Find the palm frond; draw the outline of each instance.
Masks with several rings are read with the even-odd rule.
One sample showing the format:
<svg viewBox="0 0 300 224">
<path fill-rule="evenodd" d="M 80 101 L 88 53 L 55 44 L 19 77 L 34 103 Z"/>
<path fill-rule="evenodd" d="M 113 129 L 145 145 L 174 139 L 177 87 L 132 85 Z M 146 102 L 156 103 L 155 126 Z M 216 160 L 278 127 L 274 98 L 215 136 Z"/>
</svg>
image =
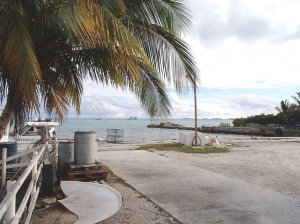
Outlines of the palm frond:
<svg viewBox="0 0 300 224">
<path fill-rule="evenodd" d="M 186 32 L 190 29 L 191 23 L 191 19 L 188 8 L 183 3 L 183 1 L 177 0 L 124 0 L 126 7 L 128 12 L 126 14 L 130 16 L 132 20 L 138 19 L 139 20 L 143 20 L 145 23 L 154 24 L 165 28 L 171 30 L 176 33 Z"/>
<path fill-rule="evenodd" d="M 135 87 L 133 90 L 139 100 L 140 100 L 142 108 L 147 112 L 150 118 L 164 118 L 168 117 L 171 113 L 171 104 L 169 100 L 168 95 L 165 84 L 160 80 L 155 72 L 147 70 L 143 70 L 142 75 L 143 73 L 143 78 L 140 84 L 134 85 Z"/>
<path fill-rule="evenodd" d="M 41 72 L 34 45 L 30 34 L 31 30 L 31 19 L 26 8 L 25 9 L 21 1 L 13 0 L 11 1 L 2 1 L 0 9 L 0 37 L 1 41 L 0 46 L 0 60 L 1 74 L 0 78 L 1 86 L 0 91 L 1 99 L 6 98 L 11 109 L 15 103 L 14 113 L 22 116 L 27 113 L 30 107 L 33 110 L 38 110 L 39 105 L 36 87 L 41 81 Z M 25 106 L 24 110 L 19 105 Z"/>
<path fill-rule="evenodd" d="M 298 106 L 299 108 L 300 106 L 300 92 L 296 92 L 297 96 L 291 96 Z"/>
<path fill-rule="evenodd" d="M 171 112 L 171 106 L 166 89 L 166 83 L 172 83 L 179 93 L 183 93 L 186 86 L 199 82 L 199 73 L 189 47 L 181 38 L 180 34 L 187 31 L 190 26 L 190 19 L 189 12 L 182 0 L 61 0 L 57 1 L 49 0 L 1 0 L 0 9 L 0 100 L 5 99 L 7 93 L 8 104 L 13 108 L 16 121 L 16 127 L 22 123 L 25 117 L 32 113 L 38 113 L 42 104 L 48 114 L 56 113 L 61 120 L 67 115 L 69 108 L 73 105 L 79 115 L 81 99 L 83 92 L 83 81 L 88 77 L 97 83 L 110 84 L 117 88 L 128 89 L 135 94 L 150 117 L 168 116 Z"/>
<path fill-rule="evenodd" d="M 160 26 L 149 24 L 145 24 L 140 21 L 136 20 L 131 22 L 129 28 L 139 41 L 145 52 L 149 58 L 155 68 L 162 77 L 170 83 L 172 82 L 176 89 L 180 93 L 185 93 L 186 87 L 190 85 L 193 86 L 194 82 L 200 83 L 199 72 L 194 59 L 192 55 L 190 47 L 179 36 L 172 32 Z M 123 22 L 126 24 L 128 22 Z"/>
<path fill-rule="evenodd" d="M 126 11 L 125 4 L 123 0 L 96 0 L 97 3 L 102 7 L 104 7 L 114 15 L 117 17 L 121 17 L 125 15 Z"/>
</svg>

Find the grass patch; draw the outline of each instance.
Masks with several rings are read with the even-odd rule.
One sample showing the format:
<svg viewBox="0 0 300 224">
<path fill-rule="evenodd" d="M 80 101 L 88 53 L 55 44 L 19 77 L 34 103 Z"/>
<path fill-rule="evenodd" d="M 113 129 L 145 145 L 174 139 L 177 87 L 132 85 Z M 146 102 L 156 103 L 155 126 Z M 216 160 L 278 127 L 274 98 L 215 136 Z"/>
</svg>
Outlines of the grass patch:
<svg viewBox="0 0 300 224">
<path fill-rule="evenodd" d="M 116 182 L 121 182 L 125 183 L 125 180 L 123 178 L 119 177 L 107 166 L 103 164 L 101 164 L 102 168 L 108 172 L 110 174 L 116 178 L 116 180 L 115 178 Z"/>
<path fill-rule="evenodd" d="M 166 144 L 148 144 L 142 145 L 137 149 L 142 150 L 146 150 L 150 151 L 154 149 L 158 151 L 174 151 L 188 153 L 205 153 L 203 154 L 212 153 L 223 153 L 228 152 L 230 151 L 226 148 L 223 148 L 207 146 L 200 147 L 200 146 L 195 147 L 193 146 L 188 146 L 182 145 L 178 143 L 168 143 Z"/>
</svg>

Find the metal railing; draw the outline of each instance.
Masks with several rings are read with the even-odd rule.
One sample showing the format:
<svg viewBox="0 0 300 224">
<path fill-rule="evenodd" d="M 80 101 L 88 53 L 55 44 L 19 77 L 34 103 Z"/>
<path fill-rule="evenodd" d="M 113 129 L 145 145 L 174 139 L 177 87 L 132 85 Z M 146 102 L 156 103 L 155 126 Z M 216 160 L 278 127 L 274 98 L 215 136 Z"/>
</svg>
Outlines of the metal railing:
<svg viewBox="0 0 300 224">
<path fill-rule="evenodd" d="M 7 187 L 7 193 L 0 205 L 0 220 L 4 218 L 5 223 L 13 223 L 11 224 L 19 223 L 27 205 L 28 207 L 26 211 L 27 215 L 25 219 L 24 223 L 29 223 L 40 189 L 41 185 L 41 180 L 40 175 L 43 165 L 42 159 L 43 159 L 45 151 L 47 150 L 48 142 L 47 142 L 42 145 L 6 158 L 6 150 L 7 149 L 3 148 L 2 156 L 2 160 L 0 160 L 0 163 L 2 171 L 2 189 Z M 15 205 L 16 195 L 26 179 L 31 174 L 31 181 L 29 185 L 21 203 L 17 211 L 15 213 Z M 17 181 L 6 181 L 6 169 L 23 167 L 27 166 L 27 167 Z M 6 164 L 7 162 L 28 154 L 32 154 L 31 160 L 24 163 L 12 164 Z M 29 198 L 30 199 L 29 206 L 28 204 Z"/>
</svg>

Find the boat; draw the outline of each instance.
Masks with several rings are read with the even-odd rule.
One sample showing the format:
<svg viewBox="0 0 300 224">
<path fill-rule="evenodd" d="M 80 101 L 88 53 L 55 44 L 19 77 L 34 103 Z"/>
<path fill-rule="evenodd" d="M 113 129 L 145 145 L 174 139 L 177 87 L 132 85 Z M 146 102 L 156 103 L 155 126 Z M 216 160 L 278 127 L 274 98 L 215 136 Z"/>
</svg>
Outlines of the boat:
<svg viewBox="0 0 300 224">
<path fill-rule="evenodd" d="M 137 117 L 132 117 L 131 114 L 131 107 L 130 110 L 130 117 L 126 119 L 131 120 L 137 120 Z"/>
<path fill-rule="evenodd" d="M 110 118 L 103 117 L 99 117 L 101 118 L 97 118 L 97 120 L 108 120 Z"/>
<path fill-rule="evenodd" d="M 96 119 L 98 120 L 108 120 L 108 118 L 104 117 L 101 116 L 102 106 L 102 101 L 101 103 L 100 116 L 100 117 Z"/>
<path fill-rule="evenodd" d="M 31 140 L 31 141 L 35 140 L 39 140 L 43 138 L 54 138 L 56 135 L 56 128 L 59 124 L 60 123 L 51 119 L 40 118 L 36 118 L 31 121 L 25 122 L 24 126 L 20 130 L 16 137 L 17 137 L 17 140 L 22 141 Z M 45 131 L 43 133 L 42 129 L 43 130 Z"/>
</svg>

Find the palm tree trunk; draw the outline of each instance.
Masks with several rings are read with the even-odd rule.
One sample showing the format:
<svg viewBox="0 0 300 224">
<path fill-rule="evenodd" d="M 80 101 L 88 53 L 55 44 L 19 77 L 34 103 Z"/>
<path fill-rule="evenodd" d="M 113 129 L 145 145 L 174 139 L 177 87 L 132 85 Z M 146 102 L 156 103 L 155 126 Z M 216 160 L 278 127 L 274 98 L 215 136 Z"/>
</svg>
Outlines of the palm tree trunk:
<svg viewBox="0 0 300 224">
<path fill-rule="evenodd" d="M 13 113 L 13 109 L 11 108 L 9 108 L 9 103 L 7 102 L 4 108 L 0 117 L 0 139 L 1 141 L 2 137 L 5 133 L 5 131 L 6 131 L 9 124 L 9 123 L 14 116 Z"/>
</svg>

